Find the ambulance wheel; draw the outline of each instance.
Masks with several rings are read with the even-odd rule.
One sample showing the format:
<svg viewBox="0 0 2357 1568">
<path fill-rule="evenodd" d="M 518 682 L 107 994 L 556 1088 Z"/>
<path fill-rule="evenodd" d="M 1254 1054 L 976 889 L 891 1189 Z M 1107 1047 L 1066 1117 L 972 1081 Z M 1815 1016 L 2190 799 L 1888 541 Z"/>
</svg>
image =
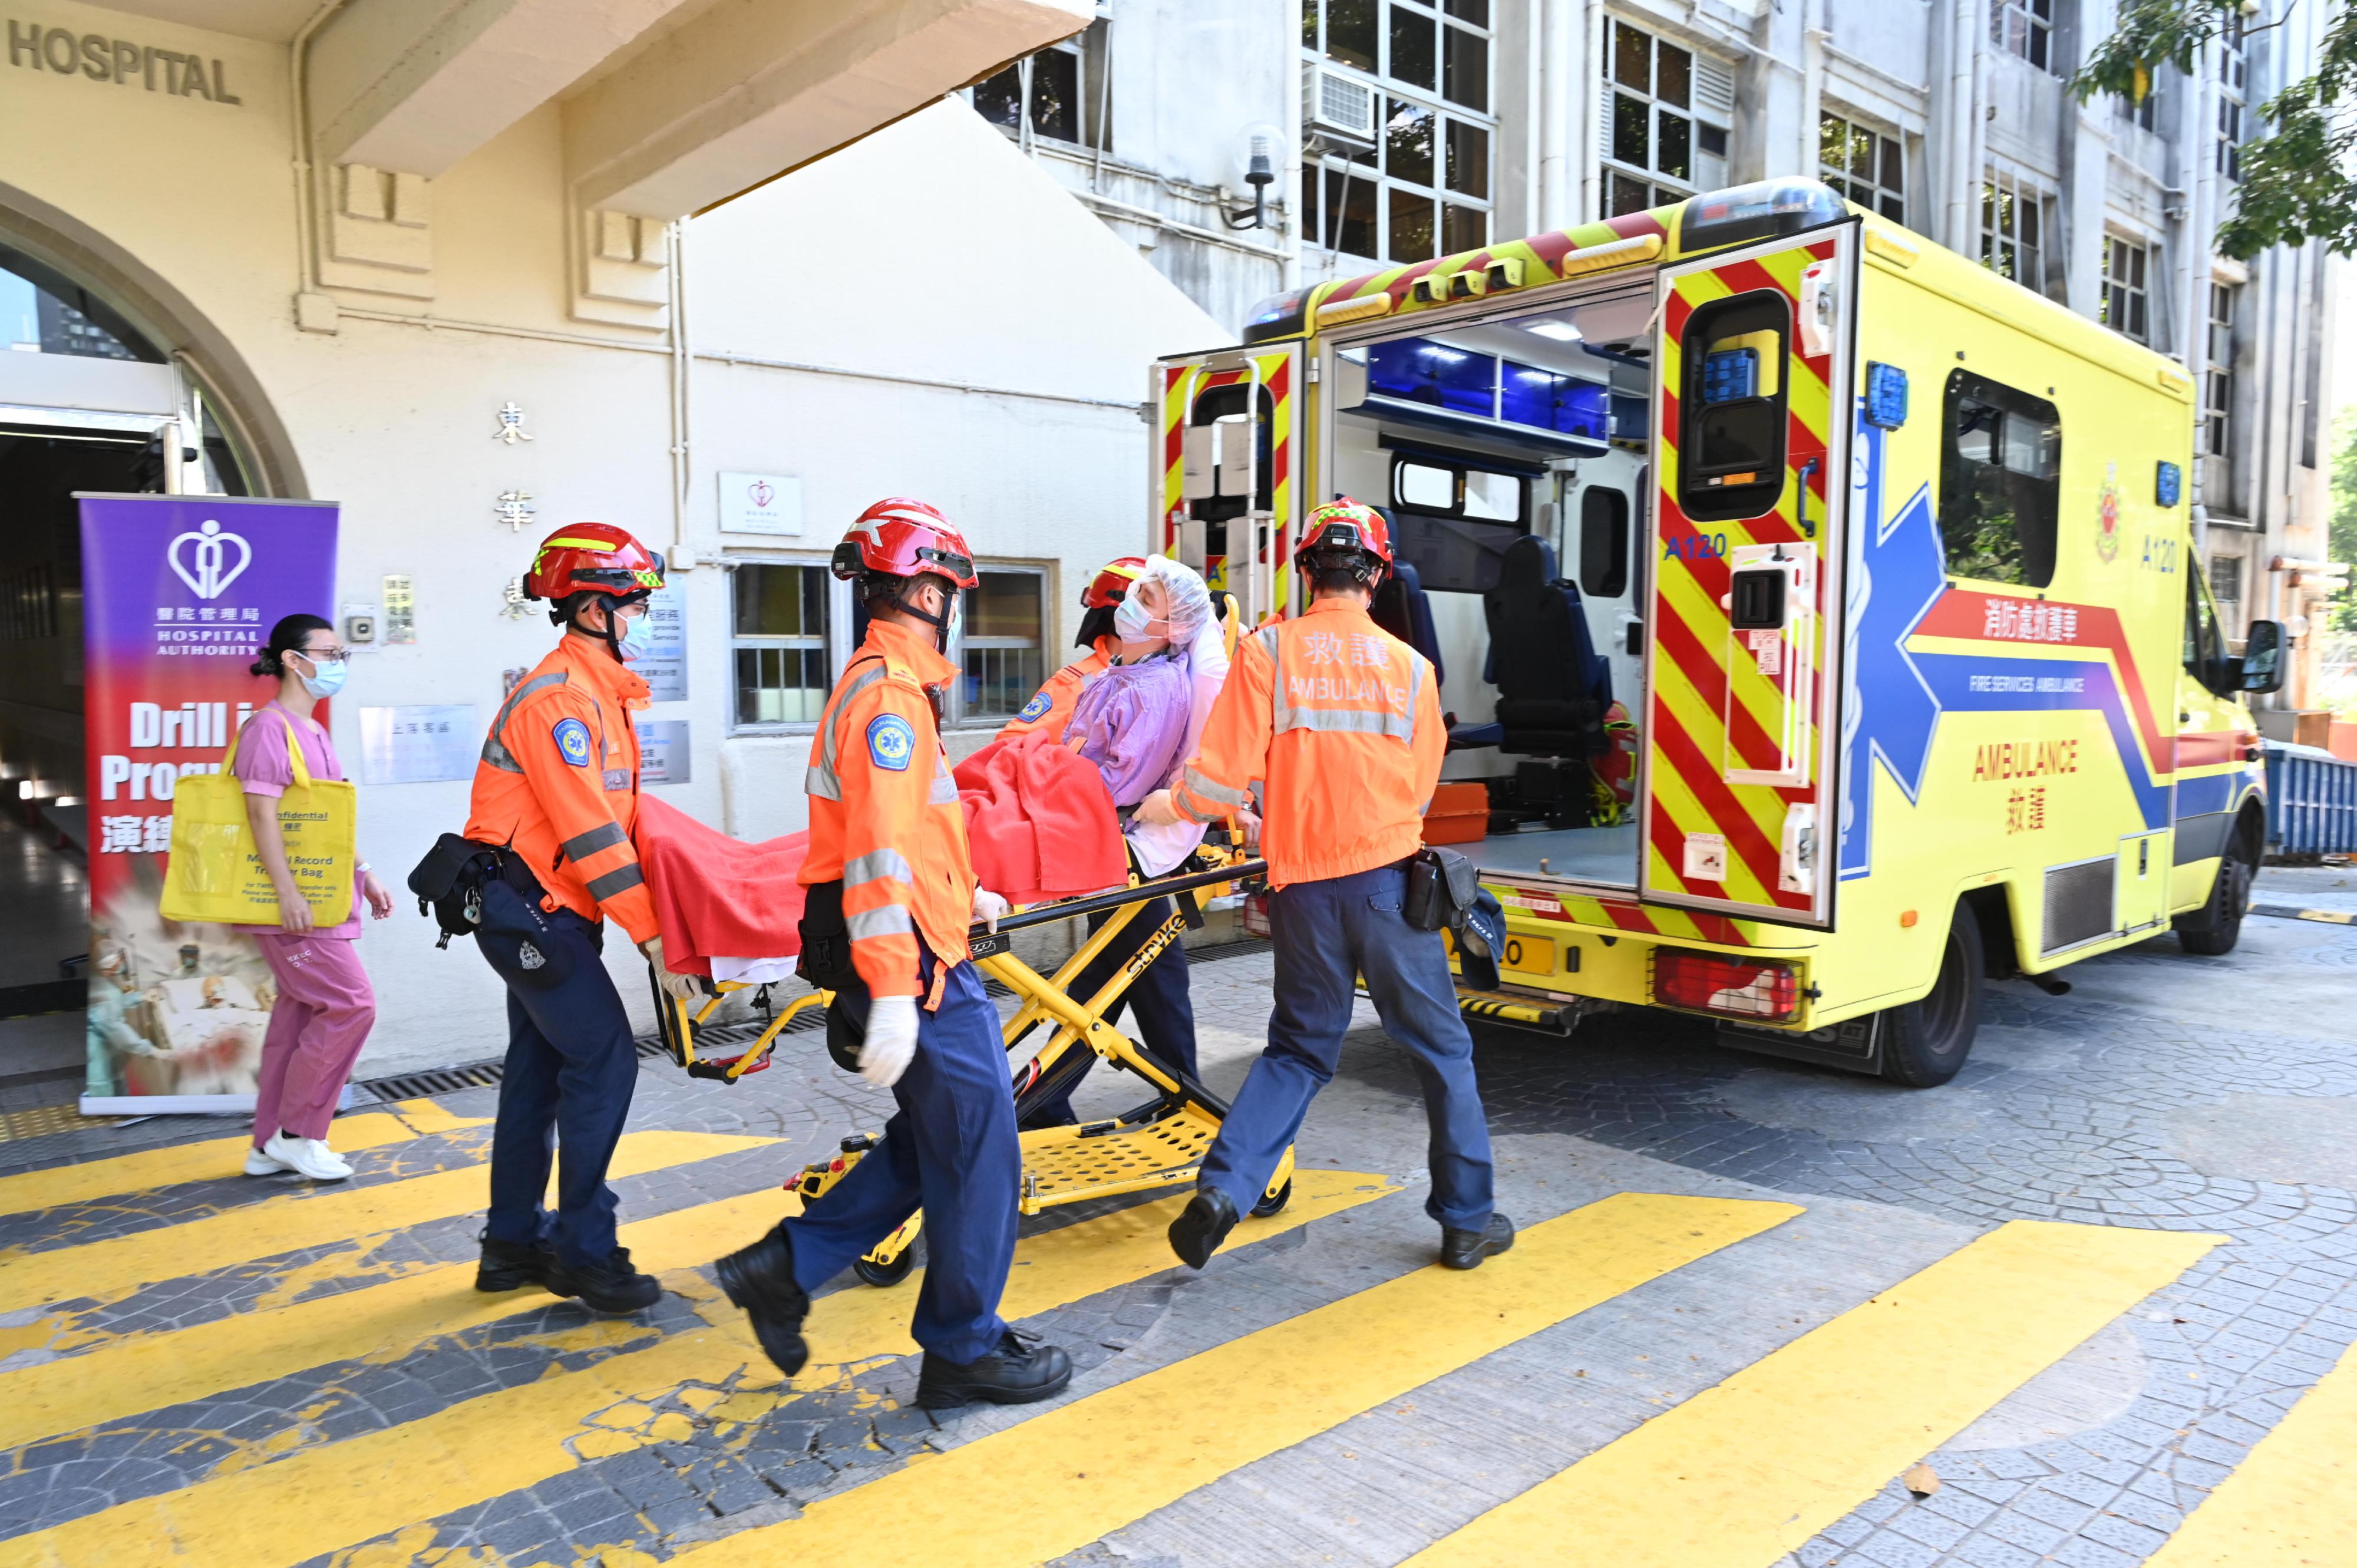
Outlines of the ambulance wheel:
<svg viewBox="0 0 2357 1568">
<path fill-rule="evenodd" d="M 1294 1184 L 1289 1176 L 1276 1193 L 1265 1195 L 1251 1209 L 1251 1216 L 1257 1218 L 1265 1218 L 1280 1213 L 1289 1205 Z"/>
<path fill-rule="evenodd" d="M 1959 903 L 1953 913 L 1937 979 L 1931 992 L 1920 1001 L 1888 1009 L 1884 1014 L 1882 1076 L 1910 1088 L 1933 1087 L 1951 1080 L 1964 1066 L 1977 1031 L 1984 970 L 1984 946 L 1977 918 L 1969 905 Z"/>
<path fill-rule="evenodd" d="M 2198 913 L 2181 918 L 2176 929 L 2182 950 L 2190 954 L 2213 956 L 2228 954 L 2235 949 L 2249 901 L 2252 875 L 2250 865 L 2231 851 L 2221 860 L 2209 900 Z"/>
<path fill-rule="evenodd" d="M 916 1248 L 910 1244 L 888 1262 L 877 1263 L 864 1256 L 851 1265 L 856 1276 L 869 1286 L 888 1288 L 902 1283 L 913 1270 Z"/>
</svg>

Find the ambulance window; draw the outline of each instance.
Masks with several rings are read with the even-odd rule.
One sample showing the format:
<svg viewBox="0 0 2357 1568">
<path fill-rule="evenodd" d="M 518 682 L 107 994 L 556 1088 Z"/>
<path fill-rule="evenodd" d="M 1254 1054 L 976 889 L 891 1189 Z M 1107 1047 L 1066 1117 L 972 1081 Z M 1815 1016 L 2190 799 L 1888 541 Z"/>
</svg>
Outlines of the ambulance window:
<svg viewBox="0 0 2357 1568">
<path fill-rule="evenodd" d="M 1785 387 L 1791 304 L 1781 293 L 1760 289 L 1696 308 L 1683 336 L 1683 400 L 1679 436 L 1679 502 L 1688 517 L 1701 521 L 1760 517 L 1774 507 L 1783 492 L 1786 425 Z"/>
<path fill-rule="evenodd" d="M 1629 583 L 1630 537 L 1630 507 L 1627 494 L 1607 486 L 1595 485 L 1586 489 L 1581 496 L 1579 555 L 1581 591 L 1588 598 L 1619 599 L 1627 593 Z"/>
<path fill-rule="evenodd" d="M 1531 478 L 1542 469 L 1509 472 L 1509 461 L 1422 448 L 1394 456 L 1391 499 L 1395 547 L 1401 558 L 1415 568 L 1425 590 L 1483 593 L 1497 585 L 1506 546 L 1526 532 Z"/>
<path fill-rule="evenodd" d="M 2215 695 L 2232 696 L 2240 690 L 2239 674 L 2230 660 L 2216 612 L 2198 574 L 2188 574 L 2183 659 L 2184 669 Z"/>
<path fill-rule="evenodd" d="M 1950 575 L 2043 587 L 2052 580 L 2057 549 L 2061 435 L 2058 412 L 2052 403 L 1962 370 L 1952 371 L 1945 386 L 1939 521 Z"/>
</svg>

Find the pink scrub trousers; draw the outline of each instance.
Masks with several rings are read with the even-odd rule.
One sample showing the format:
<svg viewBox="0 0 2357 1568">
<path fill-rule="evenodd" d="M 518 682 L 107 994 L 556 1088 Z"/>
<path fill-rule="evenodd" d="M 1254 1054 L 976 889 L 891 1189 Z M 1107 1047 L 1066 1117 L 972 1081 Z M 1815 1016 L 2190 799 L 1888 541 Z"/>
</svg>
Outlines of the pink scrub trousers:
<svg viewBox="0 0 2357 1568">
<path fill-rule="evenodd" d="M 376 1003 L 354 940 L 315 935 L 293 936 L 271 929 L 249 929 L 277 983 L 278 993 L 264 1039 L 258 1077 L 254 1142 L 258 1147 L 281 1129 L 299 1139 L 324 1139 L 350 1073 L 373 1024 Z"/>
</svg>

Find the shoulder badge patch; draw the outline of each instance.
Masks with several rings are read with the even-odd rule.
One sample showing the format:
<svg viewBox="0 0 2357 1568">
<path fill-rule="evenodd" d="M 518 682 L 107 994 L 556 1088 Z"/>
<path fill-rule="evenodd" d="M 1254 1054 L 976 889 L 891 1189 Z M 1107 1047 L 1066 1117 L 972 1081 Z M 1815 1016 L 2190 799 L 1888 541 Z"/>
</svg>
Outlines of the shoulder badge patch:
<svg viewBox="0 0 2357 1568">
<path fill-rule="evenodd" d="M 915 736 L 912 725 L 898 714 L 885 714 L 871 721 L 866 732 L 871 759 L 877 767 L 895 772 L 905 771 L 909 767 L 914 751 Z"/>
<path fill-rule="evenodd" d="M 566 717 L 554 725 L 553 737 L 561 756 L 570 765 L 586 769 L 590 764 L 592 745 L 589 732 L 586 725 L 577 718 Z"/>
<path fill-rule="evenodd" d="M 1048 713 L 1053 705 L 1052 698 L 1047 691 L 1041 690 L 1019 712 L 1017 717 L 1019 721 L 1026 722 L 1035 721 Z"/>
</svg>

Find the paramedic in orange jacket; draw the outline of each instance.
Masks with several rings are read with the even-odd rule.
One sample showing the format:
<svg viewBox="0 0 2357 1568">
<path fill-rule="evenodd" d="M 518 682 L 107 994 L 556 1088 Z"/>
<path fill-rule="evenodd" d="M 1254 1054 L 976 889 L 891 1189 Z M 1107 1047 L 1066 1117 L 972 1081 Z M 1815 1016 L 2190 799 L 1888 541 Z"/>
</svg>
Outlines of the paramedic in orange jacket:
<svg viewBox="0 0 2357 1568">
<path fill-rule="evenodd" d="M 663 581 L 658 563 L 625 529 L 586 522 L 560 529 L 543 542 L 523 584 L 526 596 L 549 601 L 551 621 L 565 628 L 555 649 L 514 688 L 493 719 L 474 781 L 467 839 L 504 849 L 501 875 L 481 887 L 484 918 L 477 943 L 508 988 L 509 1038 L 490 1165 L 490 1202 L 476 1288 L 494 1292 L 534 1283 L 608 1313 L 651 1306 L 661 1292 L 615 1241 L 615 1197 L 605 1178 L 631 1101 L 638 1068 L 630 1020 L 601 959 L 604 918 L 610 917 L 662 972 L 661 940 L 634 845 L 640 758 L 632 714 L 648 704 L 648 684 L 627 666 L 650 646 L 646 600 Z M 558 1145 L 558 1205 L 554 1219 L 544 1210 L 554 1135 Z"/>
<path fill-rule="evenodd" d="M 967 544 L 943 515 L 925 503 L 891 499 L 868 508 L 834 553 L 834 574 L 852 581 L 870 617 L 866 637 L 845 668 L 820 719 L 809 776 L 810 849 L 799 880 L 811 889 L 802 928 L 804 971 L 835 993 L 832 1006 L 862 1039 L 857 1064 L 863 1078 L 891 1090 L 898 1105 L 880 1141 L 837 1183 L 756 1243 L 717 1262 L 716 1279 L 748 1316 L 764 1350 L 790 1377 L 803 1366 L 809 1295 L 923 1208 L 928 1261 L 910 1329 L 924 1352 L 916 1400 L 926 1408 L 1036 1402 L 1063 1390 L 1072 1370 L 1064 1351 L 1014 1332 L 996 1313 L 1013 1258 L 1021 1168 L 1010 1077 L 996 1013 L 969 958 L 969 922 L 996 920 L 1008 905 L 974 883 L 962 810 L 938 734 L 937 692 L 958 674 L 942 652 L 953 637 L 962 592 L 978 585 Z"/>
<path fill-rule="evenodd" d="M 1114 615 L 1146 563 L 1142 557 L 1125 556 L 1109 563 L 1095 575 L 1080 596 L 1083 615 L 1076 644 L 1089 652 L 1054 671 L 1021 710 L 997 732 L 996 739 L 1007 740 L 1041 730 L 1060 738 L 1082 691 L 1090 680 L 1109 669 L 1122 639 L 1114 627 Z"/>
<path fill-rule="evenodd" d="M 1249 810 L 1251 785 L 1262 785 L 1261 850 L 1269 865 L 1275 1005 L 1265 1052 L 1253 1065 L 1203 1162 L 1198 1192 L 1168 1230 L 1174 1251 L 1189 1266 L 1202 1268 L 1240 1217 L 1261 1198 L 1318 1091 L 1331 1079 L 1361 975 L 1388 1035 L 1413 1053 L 1430 1122 L 1431 1216 L 1443 1227 L 1441 1262 L 1465 1270 L 1512 1246 L 1512 1223 L 1493 1209 L 1491 1149 L 1442 935 L 1412 928 L 1401 912 L 1407 865 L 1421 848 L 1421 820 L 1437 780 L 1448 737 L 1430 662 L 1369 618 L 1372 591 L 1394 560 L 1388 524 L 1380 513 L 1343 498 L 1313 511 L 1296 556 L 1314 596 L 1306 612 L 1244 637 L 1194 758 L 1177 787 L 1142 802 L 1140 816 L 1209 822 Z"/>
</svg>

